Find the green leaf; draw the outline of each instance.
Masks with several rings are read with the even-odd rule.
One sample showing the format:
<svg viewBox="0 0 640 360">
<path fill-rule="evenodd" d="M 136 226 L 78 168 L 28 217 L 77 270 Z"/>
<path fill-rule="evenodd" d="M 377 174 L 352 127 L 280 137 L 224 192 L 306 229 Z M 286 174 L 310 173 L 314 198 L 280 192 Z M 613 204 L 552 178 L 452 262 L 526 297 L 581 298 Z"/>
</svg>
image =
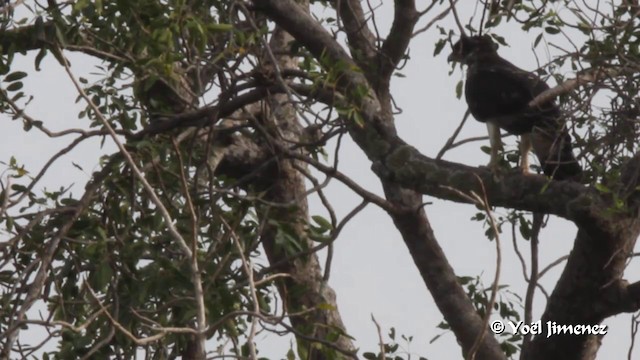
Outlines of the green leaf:
<svg viewBox="0 0 640 360">
<path fill-rule="evenodd" d="M 332 229 L 333 227 L 331 223 L 326 219 L 324 217 L 317 215 L 315 215 L 311 218 L 318 224 L 320 232 L 325 232 Z"/>
<path fill-rule="evenodd" d="M 546 32 L 553 35 L 560 33 L 560 30 L 558 28 L 554 27 L 545 27 L 545 32 Z"/>
<path fill-rule="evenodd" d="M 442 335 L 445 335 L 443 334 L 439 334 L 435 336 L 429 341 L 429 344 L 431 344 L 438 340 Z"/>
<path fill-rule="evenodd" d="M 611 193 L 611 190 L 603 184 L 601 183 L 596 183 L 595 186 L 596 190 L 602 193 L 608 194 L 606 193 Z"/>
<path fill-rule="evenodd" d="M 287 352 L 286 356 L 287 360 L 295 360 L 295 354 L 293 350 L 293 349 L 290 348 Z"/>
<path fill-rule="evenodd" d="M 25 185 L 14 184 L 11 186 L 12 190 L 13 190 L 17 192 L 23 192 L 27 191 L 27 187 L 23 186 Z"/>
<path fill-rule="evenodd" d="M 335 311 L 336 309 L 336 307 L 328 303 L 322 303 L 318 305 L 315 307 L 321 310 L 330 311 Z"/>
<path fill-rule="evenodd" d="M 534 42 L 534 48 L 537 47 L 542 38 L 542 34 L 543 36 L 542 32 L 541 34 L 539 34 L 536 38 Z"/>
<path fill-rule="evenodd" d="M 22 87 L 23 89 L 23 83 L 21 82 L 14 82 L 7 86 L 6 90 L 10 92 L 16 91 L 21 89 Z"/>
<path fill-rule="evenodd" d="M 107 261 L 103 261 L 92 275 L 92 285 L 95 290 L 103 290 L 109 283 L 111 279 L 113 274 L 113 270 L 111 269 L 110 265 Z"/>
<path fill-rule="evenodd" d="M 233 25 L 229 24 L 221 23 L 212 23 L 207 26 L 208 29 L 213 31 L 222 32 L 229 31 L 233 29 Z"/>
<path fill-rule="evenodd" d="M 73 7 L 72 8 L 74 12 L 80 12 L 89 5 L 89 1 L 87 0 L 77 0 L 73 5 Z"/>
<path fill-rule="evenodd" d="M 15 102 L 16 101 L 25 96 L 24 92 L 21 91 L 19 92 L 12 97 L 11 100 Z"/>
<path fill-rule="evenodd" d="M 372 360 L 377 360 L 377 357 L 375 353 L 370 352 L 366 352 L 362 354 L 365 359 Z"/>
<path fill-rule="evenodd" d="M 441 39 L 436 42 L 434 51 L 433 55 L 434 57 L 441 53 L 441 52 L 446 44 L 447 44 L 447 40 L 445 39 Z"/>
<path fill-rule="evenodd" d="M 531 229 L 528 223 L 525 219 L 520 219 L 520 224 L 519 228 L 520 232 L 524 239 L 529 240 L 530 240 L 531 236 Z"/>
<path fill-rule="evenodd" d="M 7 75 L 4 80 L 4 82 L 11 82 L 22 79 L 23 78 L 27 76 L 27 72 L 17 71 Z"/>
<path fill-rule="evenodd" d="M 40 71 L 40 66 L 41 62 L 47 54 L 47 50 L 44 48 L 42 48 L 38 53 L 35 58 L 34 64 L 36 71 Z"/>
<path fill-rule="evenodd" d="M 357 126 L 361 127 L 359 128 L 364 128 L 365 122 L 362 116 L 359 111 L 353 111 L 353 119 Z"/>
</svg>

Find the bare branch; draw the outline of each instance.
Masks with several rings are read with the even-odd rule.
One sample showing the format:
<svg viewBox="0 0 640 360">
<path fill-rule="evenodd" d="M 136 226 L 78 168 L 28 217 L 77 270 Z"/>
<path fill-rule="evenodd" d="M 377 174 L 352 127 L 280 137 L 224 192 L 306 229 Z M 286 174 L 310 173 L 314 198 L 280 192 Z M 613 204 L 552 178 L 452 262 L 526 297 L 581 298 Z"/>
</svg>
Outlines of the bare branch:
<svg viewBox="0 0 640 360">
<path fill-rule="evenodd" d="M 450 8 L 454 16 L 455 21 L 458 27 L 461 36 L 465 36 L 464 28 L 461 22 L 456 9 L 455 7 L 456 1 L 452 0 L 449 0 L 450 6 Z"/>
<path fill-rule="evenodd" d="M 381 48 L 380 54 L 378 55 L 380 67 L 379 71 L 377 75 L 379 80 L 386 84 L 392 75 L 407 50 L 415 24 L 420 17 L 416 9 L 414 0 L 395 0 L 394 19 L 388 35 Z"/>
<path fill-rule="evenodd" d="M 380 352 L 379 359 L 387 359 L 385 349 L 385 345 L 382 337 L 382 333 L 381 328 L 379 324 L 376 320 L 372 313 L 371 318 L 376 327 L 378 337 Z"/>
<path fill-rule="evenodd" d="M 477 176 L 482 192 L 481 196 L 472 191 L 468 194 L 464 193 L 457 189 L 449 187 L 445 187 L 446 189 L 459 194 L 462 197 L 467 199 L 484 210 L 495 238 L 496 250 L 496 268 L 489 301 L 486 307 L 486 313 L 483 319 L 483 324 L 482 331 L 478 334 L 466 356 L 467 359 L 474 360 L 485 336 L 492 311 L 494 307 L 498 291 L 502 259 L 501 254 L 500 237 L 500 233 L 487 198 L 485 189 L 481 179 Z"/>
<path fill-rule="evenodd" d="M 527 104 L 532 108 L 537 107 L 563 94 L 570 92 L 580 86 L 588 83 L 592 83 L 597 81 L 605 76 L 615 76 L 616 72 L 611 70 L 601 69 L 593 69 L 580 75 L 573 79 L 567 80 L 560 84 L 541 93 Z"/>
<path fill-rule="evenodd" d="M 335 168 L 323 164 L 307 156 L 299 154 L 295 152 L 287 151 L 287 156 L 307 163 L 329 176 L 338 180 L 357 194 L 367 201 L 377 205 L 381 208 L 390 213 L 394 213 L 398 211 L 392 204 L 375 194 L 370 192 L 363 188 L 347 176 Z"/>
<path fill-rule="evenodd" d="M 361 1 L 357 0 L 336 0 L 331 3 L 336 8 L 336 12 L 344 25 L 345 32 L 346 32 L 349 45 L 354 51 L 352 52 L 354 60 L 363 68 L 365 68 L 372 64 L 376 56 L 376 38 L 368 27 L 364 12 L 361 6 Z"/>
<path fill-rule="evenodd" d="M 441 149 L 436 156 L 435 160 L 440 160 L 442 157 L 446 152 L 454 147 L 453 145 L 455 140 L 459 134 L 467 120 L 470 114 L 470 113 L 469 109 L 467 109 L 460 123 L 454 132 Z"/>
<path fill-rule="evenodd" d="M 256 315 L 261 313 L 259 300 L 257 295 L 256 284 L 253 277 L 253 267 L 250 261 L 245 256 L 243 247 L 233 228 L 228 224 L 224 217 L 220 216 L 219 219 L 231 235 L 231 237 L 241 259 L 243 269 L 248 279 L 251 297 L 253 304 L 253 310 Z M 247 339 L 247 342 L 251 356 L 251 359 L 257 359 L 257 353 L 254 342 L 256 334 L 258 317 L 254 316 L 251 323 L 250 333 Z"/>
<path fill-rule="evenodd" d="M 525 324 L 531 324 L 532 322 L 533 301 L 539 277 L 538 269 L 539 265 L 538 252 L 539 236 L 543 223 L 544 214 L 538 213 L 533 213 L 532 234 L 530 240 L 530 261 L 531 263 L 530 272 L 527 289 L 525 294 L 524 313 L 524 318 Z M 522 353 L 525 354 L 531 340 L 531 335 L 530 333 L 523 336 Z"/>
<path fill-rule="evenodd" d="M 436 16 L 423 27 L 415 31 L 412 35 L 412 37 L 414 37 L 426 31 L 431 28 L 434 24 L 443 19 L 446 17 L 453 7 L 449 5 L 446 9 Z M 420 16 L 424 16 L 423 15 L 430 10 L 431 6 L 425 10 L 421 12 L 420 11 Z M 452 5 L 454 5 L 454 7 L 458 0 L 454 0 Z M 436 2 L 433 2 L 432 5 L 436 4 Z"/>
</svg>

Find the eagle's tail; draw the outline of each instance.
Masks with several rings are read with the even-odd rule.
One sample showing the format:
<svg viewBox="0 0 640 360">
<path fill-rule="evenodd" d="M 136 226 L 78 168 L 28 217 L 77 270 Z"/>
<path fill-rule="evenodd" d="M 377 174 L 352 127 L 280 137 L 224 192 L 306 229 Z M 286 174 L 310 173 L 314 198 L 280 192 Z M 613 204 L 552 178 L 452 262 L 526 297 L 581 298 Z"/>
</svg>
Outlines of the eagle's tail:
<svg viewBox="0 0 640 360">
<path fill-rule="evenodd" d="M 582 168 L 573 154 L 570 135 L 564 127 L 557 129 L 551 129 L 547 127 L 534 127 L 531 134 L 531 140 L 534 152 L 540 161 L 543 171 L 546 175 L 556 180 L 570 180 L 568 179 L 578 180 L 582 172 Z"/>
</svg>

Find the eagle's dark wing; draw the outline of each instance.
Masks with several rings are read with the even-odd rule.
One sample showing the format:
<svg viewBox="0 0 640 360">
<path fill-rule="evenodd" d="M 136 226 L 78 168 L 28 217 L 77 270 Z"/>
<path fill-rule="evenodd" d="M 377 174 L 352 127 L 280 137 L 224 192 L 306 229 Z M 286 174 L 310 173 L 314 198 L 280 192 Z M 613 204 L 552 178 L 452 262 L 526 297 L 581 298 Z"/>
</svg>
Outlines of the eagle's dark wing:
<svg viewBox="0 0 640 360">
<path fill-rule="evenodd" d="M 552 101 L 535 108 L 531 108 L 527 105 L 537 96 L 549 88 L 546 83 L 536 76 L 518 68 L 502 59 L 498 58 L 491 63 L 483 62 L 471 64 L 468 70 L 465 88 L 465 97 L 471 112 L 478 121 L 491 122 L 510 133 L 518 135 L 531 132 L 533 126 L 555 127 L 555 123 L 560 116 L 560 111 Z"/>
</svg>

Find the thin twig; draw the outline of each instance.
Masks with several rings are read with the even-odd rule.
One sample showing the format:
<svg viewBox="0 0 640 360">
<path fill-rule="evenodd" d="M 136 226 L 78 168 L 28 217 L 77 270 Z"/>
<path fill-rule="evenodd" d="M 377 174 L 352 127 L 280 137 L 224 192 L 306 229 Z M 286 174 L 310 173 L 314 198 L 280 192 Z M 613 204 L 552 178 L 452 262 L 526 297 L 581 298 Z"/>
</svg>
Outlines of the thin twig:
<svg viewBox="0 0 640 360">
<path fill-rule="evenodd" d="M 176 153 L 177 158 L 180 171 L 180 176 L 187 207 L 191 216 L 192 228 L 192 253 L 190 265 L 191 269 L 191 278 L 194 288 L 194 292 L 197 308 L 197 325 L 198 333 L 197 337 L 198 341 L 199 349 L 204 352 L 206 339 L 204 333 L 207 324 L 206 317 L 206 313 L 204 301 L 204 290 L 202 286 L 202 280 L 199 268 L 197 252 L 198 248 L 198 219 L 189 190 L 187 182 L 187 178 L 184 169 L 185 167 L 177 141 L 174 136 L 172 138 L 172 144 Z"/>
<path fill-rule="evenodd" d="M 529 278 L 527 273 L 527 269 L 526 262 L 522 254 L 519 249 L 517 242 L 517 237 L 515 231 L 515 222 L 513 222 L 512 225 L 512 242 L 514 250 L 521 265 L 523 276 L 526 282 L 529 282 Z"/>
<path fill-rule="evenodd" d="M 486 306 L 486 313 L 483 322 L 482 331 L 477 336 L 467 355 L 467 360 L 474 360 L 477 352 L 481 345 L 487 330 L 489 321 L 496 299 L 498 290 L 501 267 L 501 251 L 499 231 L 488 200 L 485 187 L 480 177 L 476 175 L 482 191 L 483 197 L 472 191 L 468 194 L 454 188 L 447 186 L 441 186 L 442 188 L 453 192 L 470 202 L 484 209 L 486 215 L 489 220 L 489 223 L 495 235 L 496 247 L 496 269 L 493 283 L 491 289 L 492 290 L 489 302 Z"/>
<path fill-rule="evenodd" d="M 568 255 L 564 255 L 552 262 L 539 272 L 538 277 L 538 278 L 542 278 L 546 273 L 554 267 L 563 262 L 567 260 L 569 256 Z"/>
<path fill-rule="evenodd" d="M 336 168 L 325 165 L 318 161 L 298 153 L 284 149 L 280 149 L 285 151 L 287 156 L 293 158 L 300 160 L 309 164 L 316 168 L 318 170 L 338 180 L 363 198 L 372 203 L 377 205 L 381 208 L 389 213 L 395 213 L 398 211 L 395 206 L 383 198 L 375 194 L 370 192 L 363 188 L 350 178 L 336 169 Z"/>
<path fill-rule="evenodd" d="M 89 292 L 93 299 L 114 327 L 124 334 L 128 338 L 133 341 L 137 345 L 144 346 L 159 340 L 161 339 L 170 333 L 178 333 L 197 334 L 197 331 L 191 328 L 175 328 L 171 327 L 163 328 L 154 328 L 158 333 L 154 335 L 142 338 L 137 337 L 123 326 L 107 311 L 107 307 L 104 306 L 91 286 L 85 281 L 83 285 L 89 290 Z"/>
<path fill-rule="evenodd" d="M 423 27 L 417 30 L 412 34 L 412 38 L 418 35 L 423 32 L 427 31 L 430 28 L 436 23 L 446 17 L 451 10 L 451 7 L 447 7 L 447 8 L 435 17 L 428 23 Z M 425 14 L 430 10 L 432 6 L 431 6 L 419 13 L 419 16 L 423 16 Z M 454 4 L 459 0 L 454 0 L 453 3 Z M 436 4 L 435 0 L 432 4 L 432 5 Z"/>
<path fill-rule="evenodd" d="M 249 287 L 253 305 L 253 312 L 256 314 L 260 314 L 260 306 L 253 274 L 253 267 L 249 259 L 246 258 L 244 254 L 244 249 L 240 241 L 235 232 L 227 222 L 221 215 L 219 218 L 221 222 L 230 233 L 232 239 L 241 259 L 242 265 L 248 279 Z M 249 335 L 247 339 L 247 343 L 252 360 L 257 360 L 257 353 L 254 342 L 257 329 L 258 316 L 252 316 L 251 326 Z"/>
<path fill-rule="evenodd" d="M 640 313 L 636 313 L 638 314 L 633 315 L 631 319 L 631 342 L 628 351 L 628 360 L 632 360 L 632 355 L 635 343 L 636 335 L 640 326 Z"/>
<path fill-rule="evenodd" d="M 483 339 L 486 334 L 490 317 L 496 300 L 499 284 L 501 268 L 501 257 L 500 234 L 487 197 L 487 193 L 483 182 L 480 177 L 476 175 L 482 191 L 482 197 L 481 197 L 474 193 L 471 194 L 476 198 L 477 204 L 482 206 L 489 220 L 490 225 L 493 230 L 495 236 L 496 250 L 496 267 L 490 300 L 486 307 L 486 313 L 484 319 L 484 323 L 482 328 L 482 332 L 478 335 L 474 344 L 469 351 L 468 356 L 468 360 L 474 360 L 477 352 L 481 345 Z"/>
<path fill-rule="evenodd" d="M 461 36 L 464 36 L 464 28 L 457 13 L 455 6 L 456 1 L 452 0 L 449 0 L 451 10 L 454 16 L 455 21 L 460 31 Z"/>
<path fill-rule="evenodd" d="M 372 313 L 371 318 L 376 327 L 377 331 L 377 336 L 378 334 L 380 352 L 379 359 L 387 359 L 385 350 L 385 346 L 382 335 L 381 328 L 379 324 L 376 320 Z"/>
<path fill-rule="evenodd" d="M 528 284 L 525 295 L 524 312 L 524 321 L 526 325 L 532 323 L 533 317 L 532 311 L 535 292 L 539 277 L 539 266 L 538 253 L 539 235 L 543 224 L 544 214 L 540 213 L 533 213 L 532 232 L 530 240 L 530 261 L 531 263 Z M 522 346 L 522 353 L 525 354 L 532 338 L 531 333 L 524 334 Z"/>
<path fill-rule="evenodd" d="M 460 123 L 451 136 L 447 141 L 440 151 L 438 153 L 436 157 L 436 160 L 440 160 L 446 151 L 447 151 L 453 148 L 452 144 L 453 145 L 455 140 L 461 131 L 468 118 L 470 114 L 470 110 L 468 109 L 467 109 Z"/>
</svg>

